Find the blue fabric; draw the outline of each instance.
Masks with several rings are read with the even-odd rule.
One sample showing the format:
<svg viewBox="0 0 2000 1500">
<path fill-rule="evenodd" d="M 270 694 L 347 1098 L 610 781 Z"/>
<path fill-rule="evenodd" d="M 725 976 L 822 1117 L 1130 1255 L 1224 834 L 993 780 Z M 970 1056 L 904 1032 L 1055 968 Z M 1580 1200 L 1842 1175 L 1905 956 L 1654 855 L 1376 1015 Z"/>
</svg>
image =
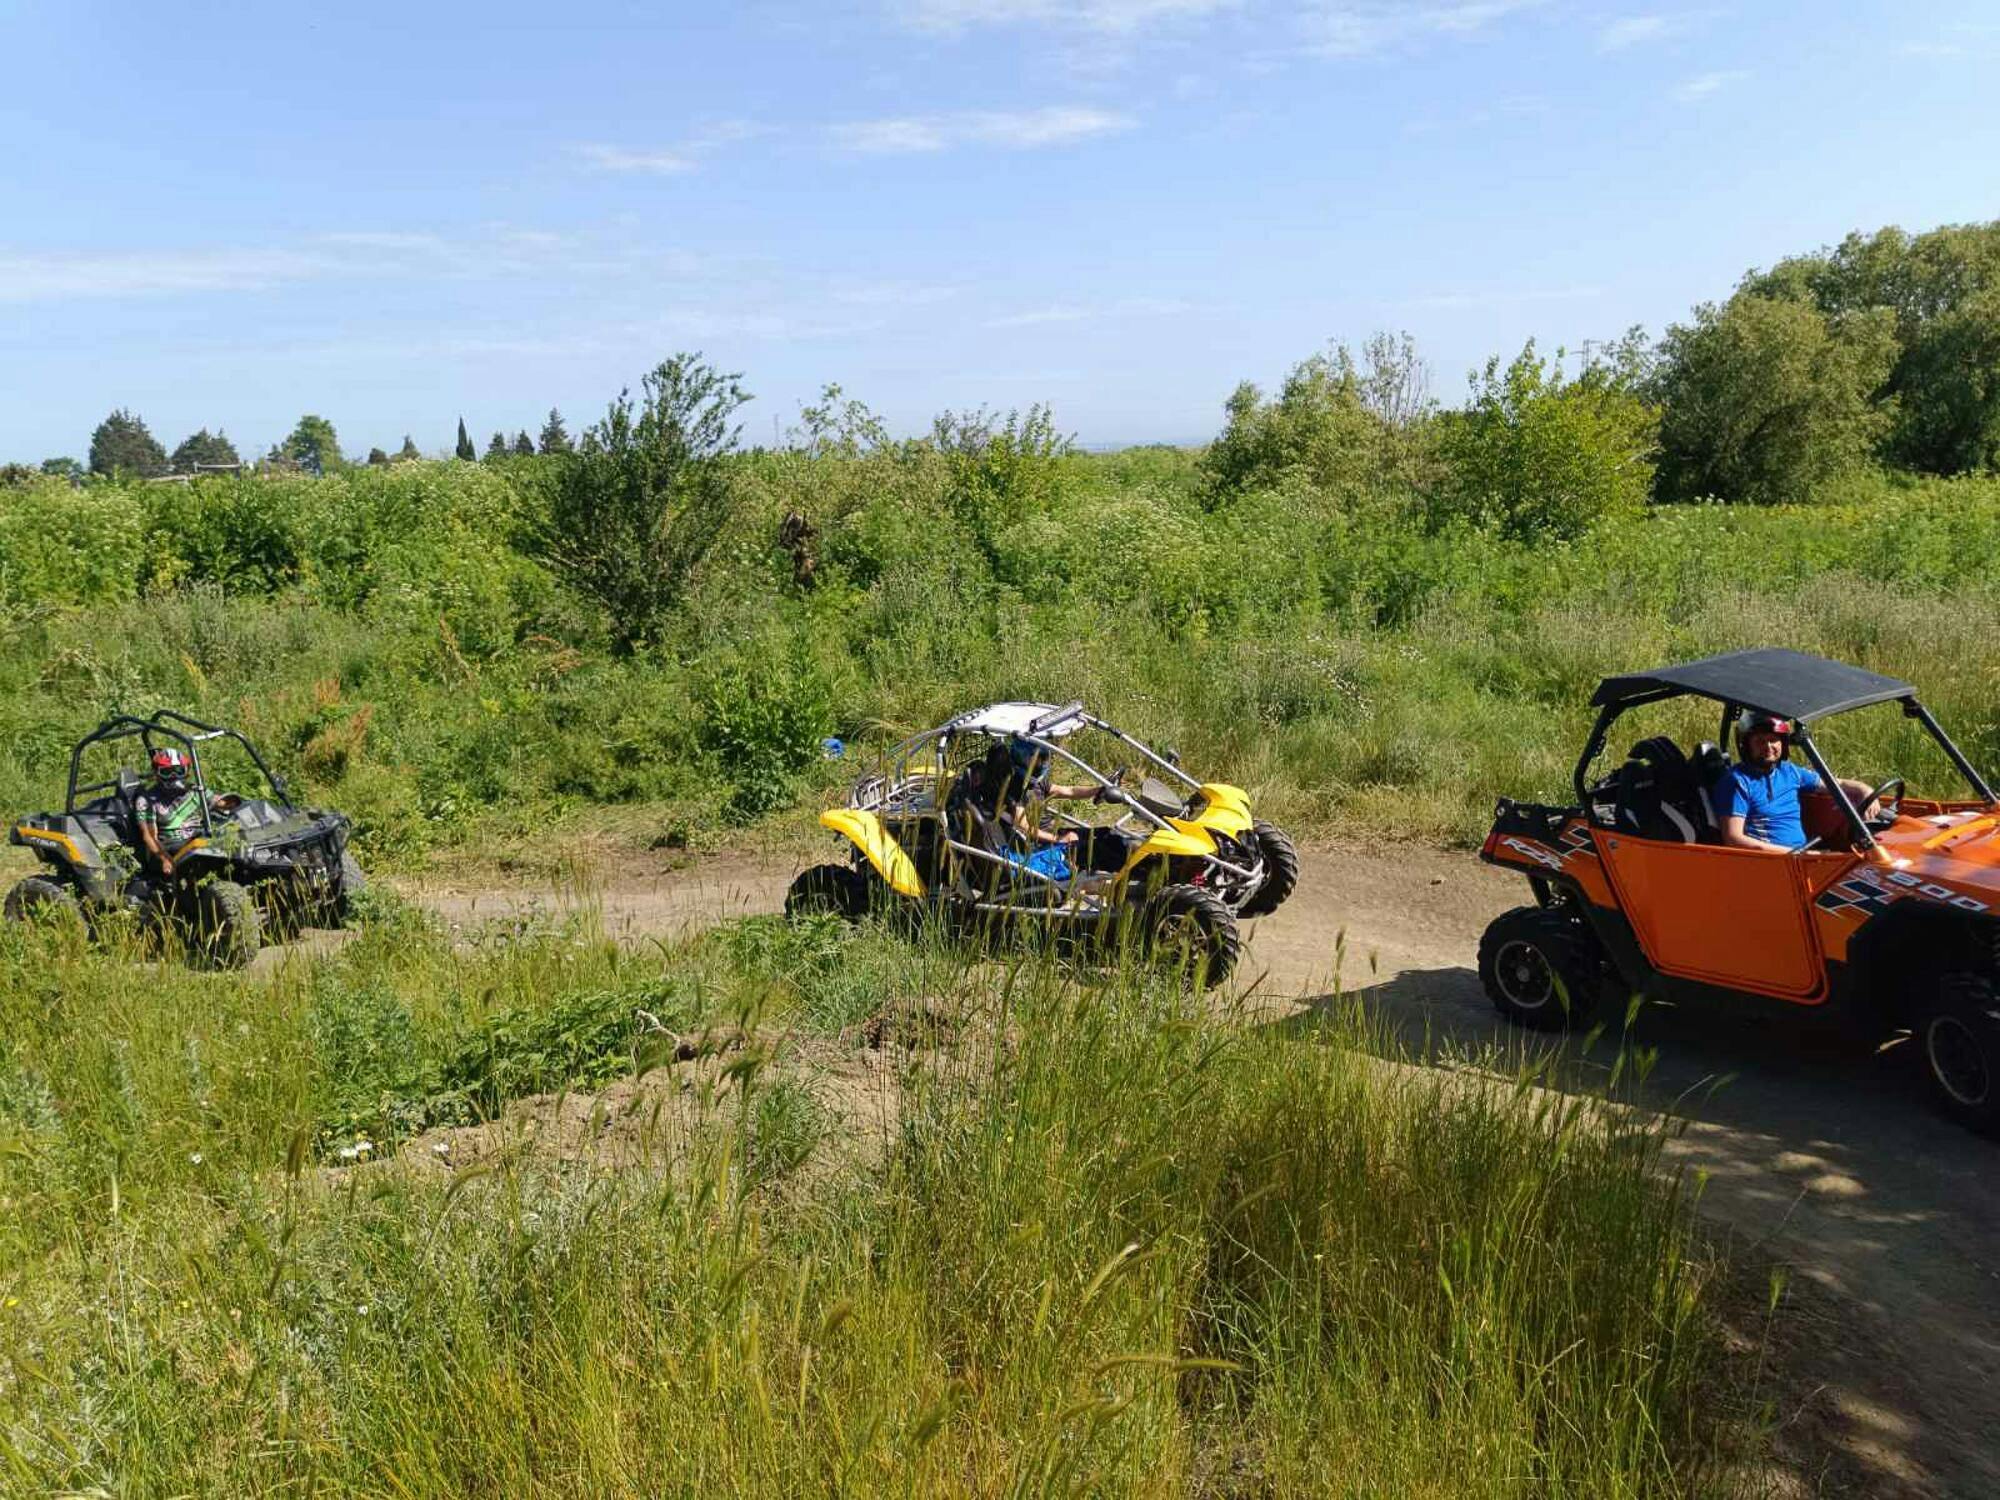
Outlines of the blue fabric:
<svg viewBox="0 0 2000 1500">
<path fill-rule="evenodd" d="M 1744 817 L 1746 834 L 1796 850 L 1809 842 L 1800 815 L 1799 793 L 1820 790 L 1823 782 L 1816 772 L 1783 760 L 1766 773 L 1735 765 L 1717 786 L 1715 801 L 1719 818 Z"/>
<path fill-rule="evenodd" d="M 1012 850 L 1006 851 L 1006 857 L 1011 861 L 1052 879 L 1060 881 L 1070 878 L 1071 872 L 1064 848 L 1056 845 L 1043 845 L 1030 854 L 1023 854 Z"/>
</svg>

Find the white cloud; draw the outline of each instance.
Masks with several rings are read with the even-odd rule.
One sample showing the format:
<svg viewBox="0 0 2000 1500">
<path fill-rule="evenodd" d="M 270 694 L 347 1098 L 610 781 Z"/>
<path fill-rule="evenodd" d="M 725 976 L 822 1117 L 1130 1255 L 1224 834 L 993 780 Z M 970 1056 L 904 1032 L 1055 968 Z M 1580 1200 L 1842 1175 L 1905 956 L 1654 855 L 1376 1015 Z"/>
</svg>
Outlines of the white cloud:
<svg viewBox="0 0 2000 1500">
<path fill-rule="evenodd" d="M 51 253 L 0 255 L 0 302 L 29 302 L 96 297 L 116 297 L 168 293 L 261 289 L 310 279 L 338 270 L 342 262 L 334 256 L 294 250 L 245 248 L 72 254 Z"/>
<path fill-rule="evenodd" d="M 1135 122 L 1127 115 L 1084 106 L 1053 106 L 1034 110 L 1008 112 L 986 111 L 899 117 L 846 123 L 829 127 L 828 135 L 838 150 L 864 155 L 933 153 L 958 145 L 981 145 L 1012 149 L 1030 149 L 1061 145 L 1130 128 Z"/>
<path fill-rule="evenodd" d="M 1152 24 L 1184 18 L 1197 18 L 1235 7 L 1241 0 L 903 0 L 898 9 L 907 21 L 919 29 L 952 32 L 980 25 L 1037 24 L 1117 34 L 1131 33 Z"/>
<path fill-rule="evenodd" d="M 707 125 L 682 142 L 662 147 L 631 147 L 601 143 L 580 144 L 570 149 L 596 170 L 611 172 L 678 175 L 695 169 L 703 160 L 721 147 L 768 133 L 767 128 L 748 121 L 726 120 Z"/>
<path fill-rule="evenodd" d="M 432 280 L 546 273 L 553 268 L 567 275 L 604 275 L 673 261 L 672 251 L 642 252 L 623 244 L 593 257 L 576 253 L 588 243 L 575 237 L 500 226 L 460 238 L 400 231 L 345 230 L 314 235 L 292 245 L 131 249 L 111 251 L 0 251 L 0 303 L 252 291 L 316 281 L 389 279 Z"/>
<path fill-rule="evenodd" d="M 1633 46 L 1660 40 L 1670 35 L 1675 28 L 1668 18 L 1657 15 L 1638 15 L 1613 21 L 1601 28 L 1597 38 L 1598 50 L 1606 52 L 1622 50 Z"/>
<path fill-rule="evenodd" d="M 1193 305 L 1177 299 L 1159 298 L 1127 298 L 1096 306 L 1055 304 L 991 318 L 984 325 L 991 330 L 1074 323 L 1104 318 L 1178 315 L 1190 311 Z"/>
<path fill-rule="evenodd" d="M 1724 89 L 1745 79 L 1749 76 L 1745 70 L 1719 70 L 1698 75 L 1685 81 L 1673 91 L 1673 98 L 1682 103 L 1696 103 Z"/>
<path fill-rule="evenodd" d="M 1415 309 L 1442 310 L 1595 300 L 1607 295 L 1604 287 L 1592 285 L 1580 285 L 1572 287 L 1516 290 L 1457 291 L 1422 295 L 1400 299 L 1394 305 Z"/>
<path fill-rule="evenodd" d="M 634 149 L 601 144 L 584 144 L 574 148 L 576 153 L 597 170 L 612 172 L 630 172 L 673 175 L 692 171 L 696 164 L 694 156 L 682 150 L 672 149 Z"/>
<path fill-rule="evenodd" d="M 1300 51 L 1323 57 L 1360 57 L 1435 37 L 1469 35 L 1505 17 L 1538 7 L 1545 0 L 1462 0 L 1441 4 L 1400 4 L 1366 0 L 1355 3 L 1327 0 L 1307 6 L 1299 21 Z"/>
</svg>

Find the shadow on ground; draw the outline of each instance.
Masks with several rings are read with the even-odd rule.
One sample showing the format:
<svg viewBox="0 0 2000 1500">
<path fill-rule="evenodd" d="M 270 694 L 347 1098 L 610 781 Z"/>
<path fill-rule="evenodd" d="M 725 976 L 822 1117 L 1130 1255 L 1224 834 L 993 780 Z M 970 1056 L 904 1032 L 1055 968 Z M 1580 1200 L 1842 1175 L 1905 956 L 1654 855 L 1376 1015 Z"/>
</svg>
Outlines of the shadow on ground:
<svg viewBox="0 0 2000 1500">
<path fill-rule="evenodd" d="M 1613 1013 L 1595 1037 L 1552 1037 L 1513 1028 L 1493 1013 L 1472 968 L 1421 968 L 1303 1000 L 1300 1010 L 1271 1024 L 1278 1033 L 1310 1038 L 1330 1008 L 1358 1004 L 1375 1020 L 1386 1053 L 1401 1059 L 1510 1077 L 1539 1063 L 1552 1087 L 1595 1094 L 1609 1087 L 1622 1050 L 1626 1056 L 1613 1097 L 1674 1114 L 1682 1123 L 1669 1153 L 1701 1175 L 1702 1208 L 1730 1228 L 1737 1250 L 1781 1261 L 1835 1296 L 1809 1351 L 1827 1388 L 1830 1434 L 1873 1494 L 2000 1495 L 2000 1459 L 1987 1440 L 2000 1409 L 2000 1147 L 1931 1114 L 1918 1059 L 1907 1041 L 1881 1050 L 1832 1035 L 1809 1018 L 1646 1004 L 1629 1017 Z"/>
</svg>

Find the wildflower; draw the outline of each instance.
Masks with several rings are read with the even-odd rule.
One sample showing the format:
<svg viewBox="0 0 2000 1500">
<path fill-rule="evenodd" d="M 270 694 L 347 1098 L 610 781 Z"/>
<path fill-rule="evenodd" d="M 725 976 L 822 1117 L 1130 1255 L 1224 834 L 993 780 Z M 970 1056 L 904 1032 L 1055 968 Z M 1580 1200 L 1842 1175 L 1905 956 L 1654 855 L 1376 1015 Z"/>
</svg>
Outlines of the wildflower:
<svg viewBox="0 0 2000 1500">
<path fill-rule="evenodd" d="M 200 1165 L 203 1161 L 203 1154 L 198 1151 L 189 1153 L 188 1159 L 191 1164 Z"/>
</svg>

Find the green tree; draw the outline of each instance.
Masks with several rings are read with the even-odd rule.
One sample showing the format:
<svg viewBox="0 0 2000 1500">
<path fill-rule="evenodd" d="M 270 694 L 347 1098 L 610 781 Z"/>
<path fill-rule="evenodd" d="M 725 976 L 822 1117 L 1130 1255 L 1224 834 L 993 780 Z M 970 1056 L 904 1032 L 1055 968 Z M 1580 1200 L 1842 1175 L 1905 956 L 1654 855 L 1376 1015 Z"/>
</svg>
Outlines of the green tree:
<svg viewBox="0 0 2000 1500">
<path fill-rule="evenodd" d="M 396 462 L 421 459 L 421 455 L 415 446 L 410 436 L 406 434 L 401 447 L 395 456 Z"/>
<path fill-rule="evenodd" d="M 278 456 L 291 460 L 310 473 L 323 474 L 338 469 L 344 462 L 333 423 L 322 417 L 308 414 L 301 417 L 292 432 L 278 448 Z"/>
<path fill-rule="evenodd" d="M 378 446 L 370 449 L 366 461 L 368 465 L 378 467 L 387 467 L 390 462 L 389 454 Z"/>
<path fill-rule="evenodd" d="M 603 420 L 586 431 L 579 453 L 558 456 L 543 483 L 533 488 L 520 544 L 606 613 L 616 649 L 626 654 L 655 637 L 722 533 L 736 505 L 725 460 L 741 434 L 732 416 L 749 398 L 733 376 L 719 373 L 694 354 L 679 354 L 645 375 L 637 408 L 626 390 L 610 406 Z"/>
<path fill-rule="evenodd" d="M 513 445 L 513 453 L 517 456 L 534 456 L 536 451 L 534 443 L 524 429 L 517 432 Z"/>
<path fill-rule="evenodd" d="M 1879 308 L 1830 320 L 1809 303 L 1740 293 L 1722 306 L 1703 304 L 1691 324 L 1673 326 L 1663 341 L 1653 389 L 1662 407 L 1657 495 L 1669 502 L 1714 497 L 1730 502 L 1764 504 L 1806 501 L 1824 483 L 1867 463 L 1892 422 L 1893 412 L 1875 399 L 1896 358 L 1893 315 Z"/>
<path fill-rule="evenodd" d="M 539 444 L 542 454 L 558 454 L 571 452 L 573 446 L 559 411 L 552 408 L 541 431 Z"/>
<path fill-rule="evenodd" d="M 509 447 L 503 432 L 495 431 L 492 435 L 484 457 L 485 461 L 491 461 L 507 457 L 509 453 Z"/>
<path fill-rule="evenodd" d="M 1225 427 L 1201 459 L 1213 503 L 1221 503 L 1248 490 L 1299 481 L 1323 492 L 1345 496 L 1398 479 L 1410 480 L 1431 408 L 1427 371 L 1409 335 L 1378 334 L 1365 345 L 1363 363 L 1340 343 L 1295 365 L 1275 399 L 1267 399 L 1255 383 L 1241 382 L 1225 404 Z"/>
<path fill-rule="evenodd" d="M 1945 226 L 1914 237 L 1897 228 L 1849 235 L 1838 247 L 1788 259 L 1745 278 L 1738 294 L 1809 304 L 1836 326 L 1869 314 L 1884 314 L 1894 321 L 1895 361 L 1873 400 L 1889 417 L 1880 446 L 1887 460 L 1922 471 L 1947 474 L 2000 467 L 2000 261 L 2000 219 L 1989 223 Z"/>
<path fill-rule="evenodd" d="M 167 456 L 161 444 L 153 437 L 142 419 L 128 410 L 120 409 L 112 412 L 93 432 L 89 454 L 89 472 L 102 475 L 126 473 L 149 477 L 163 473 L 167 467 Z"/>
<path fill-rule="evenodd" d="M 1891 458 L 1914 469 L 1943 474 L 2000 470 L 2000 282 L 1929 320 L 1904 349 L 1890 382 L 1898 404 L 1887 448 Z"/>
<path fill-rule="evenodd" d="M 1553 365 L 1542 360 L 1531 341 L 1503 372 L 1496 357 L 1472 380 L 1472 397 L 1465 410 L 1443 414 L 1437 431 L 1440 472 L 1429 499 L 1432 521 L 1464 519 L 1520 541 L 1561 540 L 1579 536 L 1603 516 L 1643 506 L 1653 477 L 1650 459 L 1657 431 L 1657 416 L 1635 390 L 1631 374 L 1610 364 L 1591 364 L 1574 380 L 1563 379 L 1560 351 Z"/>
<path fill-rule="evenodd" d="M 210 466 L 239 464 L 242 459 L 232 443 L 221 430 L 211 435 L 204 427 L 183 440 L 174 451 L 171 458 L 171 468 L 177 473 L 192 473 L 197 465 Z"/>
<path fill-rule="evenodd" d="M 46 459 L 41 466 L 41 472 L 46 475 L 65 479 L 74 485 L 80 483 L 86 471 L 83 465 L 73 458 L 64 456 Z"/>
<path fill-rule="evenodd" d="M 470 462 L 476 460 L 477 454 L 468 434 L 462 415 L 458 422 L 455 456 L 460 460 Z"/>
</svg>

